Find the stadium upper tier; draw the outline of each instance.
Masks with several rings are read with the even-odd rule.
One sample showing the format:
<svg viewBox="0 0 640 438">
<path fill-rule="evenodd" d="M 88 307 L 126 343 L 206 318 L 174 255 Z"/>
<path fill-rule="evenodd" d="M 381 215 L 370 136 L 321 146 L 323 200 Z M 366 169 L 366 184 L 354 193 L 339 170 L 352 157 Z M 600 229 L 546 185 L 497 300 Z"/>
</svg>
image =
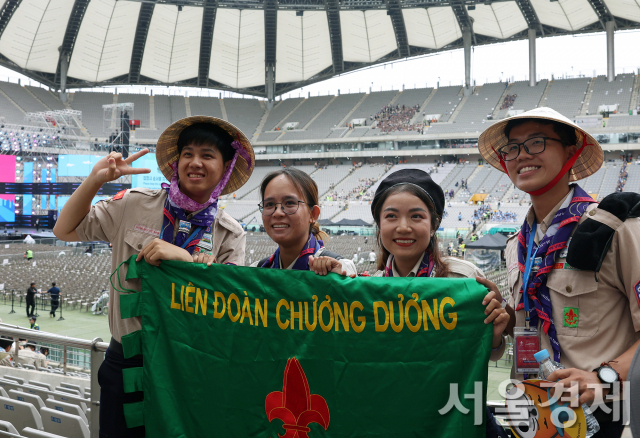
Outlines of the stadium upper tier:
<svg viewBox="0 0 640 438">
<path fill-rule="evenodd" d="M 134 103 L 133 118 L 140 121 L 140 125 L 132 135 L 132 143 L 153 144 L 170 123 L 190 115 L 208 115 L 225 119 L 236 125 L 257 145 L 280 145 L 321 142 L 353 143 L 406 139 L 476 138 L 485 129 L 497 120 L 541 106 L 552 107 L 595 134 L 611 132 L 640 132 L 639 100 L 640 76 L 620 73 L 613 82 L 607 82 L 605 77 L 544 80 L 532 88 L 526 82 L 504 83 L 491 83 L 476 87 L 472 95 L 464 98 L 462 86 L 443 87 L 438 89 L 426 88 L 285 99 L 277 102 L 270 111 L 262 100 L 194 96 L 190 97 L 178 96 L 91 92 L 70 93 L 68 103 L 62 103 L 55 94 L 43 88 L 23 87 L 14 83 L 0 82 L 0 115 L 6 123 L 25 124 L 25 113 L 69 108 L 81 111 L 87 138 L 104 140 L 116 130 L 116 126 L 106 121 L 102 105 L 120 103 Z M 625 142 L 638 142 L 635 137 Z"/>
<path fill-rule="evenodd" d="M 477 201 L 482 201 L 496 210 L 500 210 L 504 217 L 500 222 L 522 221 L 530 202 L 527 194 L 515 188 L 507 175 L 487 165 L 480 165 L 467 162 L 462 164 L 445 163 L 438 166 L 434 163 L 378 164 L 303 166 L 293 166 L 309 174 L 318 185 L 321 210 L 320 220 L 328 220 L 334 223 L 344 220 L 362 220 L 368 224 L 373 224 L 370 202 L 381 180 L 392 173 L 405 168 L 418 168 L 430 173 L 434 181 L 441 185 L 445 193 L 447 204 L 442 226 L 446 228 L 467 228 L 475 220 L 480 220 L 473 214 L 478 208 Z M 258 166 L 249 180 L 236 194 L 221 201 L 221 207 L 238 221 L 257 226 L 262 225 L 262 216 L 258 209 L 260 198 L 259 187 L 262 180 L 269 172 L 281 169 L 281 166 Z M 622 161 L 617 160 L 608 162 L 595 174 L 578 183 L 598 201 L 616 191 L 621 175 Z M 627 165 L 628 176 L 623 191 L 638 191 L 640 187 L 640 165 Z"/>
</svg>

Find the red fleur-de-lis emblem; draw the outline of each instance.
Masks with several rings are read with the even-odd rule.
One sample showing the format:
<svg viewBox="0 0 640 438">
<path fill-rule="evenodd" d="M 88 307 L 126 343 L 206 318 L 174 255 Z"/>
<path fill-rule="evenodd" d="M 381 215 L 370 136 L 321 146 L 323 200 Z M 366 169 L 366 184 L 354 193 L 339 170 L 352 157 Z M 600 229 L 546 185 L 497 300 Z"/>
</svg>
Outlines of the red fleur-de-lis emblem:
<svg viewBox="0 0 640 438">
<path fill-rule="evenodd" d="M 571 324 L 575 323 L 575 319 L 576 315 L 573 311 L 571 308 L 565 315 L 566 322 Z"/>
<path fill-rule="evenodd" d="M 297 358 L 292 358 L 287 361 L 286 369 L 284 373 L 283 390 L 269 393 L 265 401 L 265 411 L 270 422 L 274 419 L 279 419 L 284 422 L 283 427 L 286 432 L 281 438 L 308 438 L 308 433 L 311 429 L 307 426 L 312 423 L 317 423 L 327 430 L 330 419 L 329 409 L 325 400 L 322 396 L 310 393 L 309 385 L 305 374 Z"/>
</svg>

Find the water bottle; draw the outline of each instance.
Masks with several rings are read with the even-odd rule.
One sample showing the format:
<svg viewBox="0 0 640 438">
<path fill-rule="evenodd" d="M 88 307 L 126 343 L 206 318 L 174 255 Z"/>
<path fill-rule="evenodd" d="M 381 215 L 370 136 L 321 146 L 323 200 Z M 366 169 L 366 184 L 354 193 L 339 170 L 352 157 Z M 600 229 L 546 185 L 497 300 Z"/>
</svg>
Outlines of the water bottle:
<svg viewBox="0 0 640 438">
<path fill-rule="evenodd" d="M 546 349 L 544 349 L 534 354 L 536 361 L 540 364 L 539 371 L 539 377 L 548 380 L 548 376 L 556 370 L 566 368 L 561 364 L 550 359 L 550 355 Z M 589 407 L 586 403 L 582 405 L 587 425 L 586 438 L 590 438 L 600 430 L 600 427 L 598 422 L 591 412 Z"/>
</svg>

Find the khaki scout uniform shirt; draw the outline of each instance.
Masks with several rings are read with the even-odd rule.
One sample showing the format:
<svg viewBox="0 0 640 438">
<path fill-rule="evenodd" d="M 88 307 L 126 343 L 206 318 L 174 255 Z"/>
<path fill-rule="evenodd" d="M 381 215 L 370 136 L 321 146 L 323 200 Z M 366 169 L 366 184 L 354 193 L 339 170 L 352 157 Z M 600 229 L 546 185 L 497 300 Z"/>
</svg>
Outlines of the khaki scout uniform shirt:
<svg viewBox="0 0 640 438">
<path fill-rule="evenodd" d="M 443 258 L 449 269 L 449 273 L 447 278 L 474 278 L 476 277 L 485 278 L 484 272 L 471 262 L 452 257 L 445 257 Z M 495 361 L 499 360 L 504 353 L 506 343 L 504 334 L 500 347 L 491 351 L 490 360 Z M 422 259 L 421 257 L 407 276 L 408 277 L 415 277 L 419 269 Z M 394 276 L 398 277 L 402 276 L 396 271 L 395 260 L 392 264 L 392 271 Z M 378 270 L 371 277 L 382 277 L 384 274 L 384 270 Z"/>
<path fill-rule="evenodd" d="M 633 345 L 640 337 L 640 299 L 637 290 L 640 279 L 640 218 L 628 219 L 623 223 L 612 214 L 597 208 L 597 204 L 591 204 L 581 218 L 579 224 L 590 218 L 617 229 L 596 280 L 593 272 L 577 270 L 566 264 L 566 258 L 560 258 L 561 252 L 556 256 L 556 264 L 546 279 L 552 304 L 552 315 L 561 349 L 561 363 L 568 368 L 578 368 L 589 372 L 598 367 L 604 362 L 614 360 Z M 516 235 L 508 239 L 505 254 L 507 267 L 510 304 L 514 309 L 521 299 L 522 274 L 518 268 L 518 240 Z M 544 236 L 554 216 L 568 197 L 573 195 L 573 189 L 544 219 L 539 225 Z M 552 349 L 548 335 L 544 333 L 540 320 L 538 326 L 540 348 L 552 353 Z M 571 309 L 577 309 L 577 327 L 571 327 L 564 323 L 565 310 L 570 313 Z M 516 312 L 516 327 L 525 327 L 524 309 Z M 532 207 L 527 214 L 527 220 L 531 226 L 536 217 Z M 523 374 L 515 374 L 515 365 L 512 371 L 512 377 L 521 380 Z"/>
<path fill-rule="evenodd" d="M 112 243 L 112 272 L 116 269 L 121 263 L 140 251 L 155 238 L 159 238 L 163 222 L 163 208 L 167 194 L 165 190 L 152 190 L 144 188 L 128 189 L 121 199 L 101 201 L 94 205 L 76 229 L 80 241 L 107 241 Z M 244 264 L 246 234 L 238 223 L 222 210 L 219 210 L 212 228 L 213 247 L 211 252 L 217 259 L 218 263 Z M 141 329 L 141 318 L 120 319 L 120 310 L 119 293 L 110 286 L 109 309 L 109 324 L 112 336 L 116 341 L 121 342 L 121 336 Z M 124 288 L 140 290 L 140 280 L 125 281 L 127 269 L 124 264 L 114 276 L 119 275 Z"/>
<path fill-rule="evenodd" d="M 15 359 L 16 363 L 24 365 L 32 365 L 39 369 L 46 368 L 46 359 L 44 359 L 44 356 L 28 348 L 23 349 L 25 350 L 19 350 Z"/>
</svg>

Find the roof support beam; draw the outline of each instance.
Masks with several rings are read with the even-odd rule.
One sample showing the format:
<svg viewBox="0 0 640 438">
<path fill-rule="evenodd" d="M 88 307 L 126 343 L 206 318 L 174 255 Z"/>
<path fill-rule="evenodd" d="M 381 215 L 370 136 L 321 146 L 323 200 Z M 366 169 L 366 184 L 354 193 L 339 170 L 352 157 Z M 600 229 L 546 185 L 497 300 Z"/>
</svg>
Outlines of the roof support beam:
<svg viewBox="0 0 640 438">
<path fill-rule="evenodd" d="M 471 45 L 472 47 L 471 37 L 472 33 L 470 25 L 466 27 L 462 28 L 463 38 L 463 48 L 464 52 L 465 72 L 464 96 L 471 96 L 473 91 L 473 87 L 471 83 Z"/>
<path fill-rule="evenodd" d="M 615 20 L 613 16 L 609 10 L 604 0 L 588 0 L 588 1 L 596 14 L 602 26 L 603 30 L 607 31 L 607 23 Z"/>
<path fill-rule="evenodd" d="M 534 29 L 540 32 L 541 35 L 544 36 L 544 31 L 536 12 L 531 3 L 530 0 L 515 0 L 530 29 Z"/>
<path fill-rule="evenodd" d="M 330 42 L 333 65 L 333 73 L 338 74 L 344 71 L 344 65 L 341 34 L 340 15 L 340 8 L 338 0 L 325 0 L 325 7 L 330 35 Z"/>
<path fill-rule="evenodd" d="M 67 26 L 62 45 L 59 49 L 60 53 L 55 79 L 55 83 L 60 87 L 61 93 L 66 93 L 66 77 L 65 80 L 65 89 L 62 89 L 61 78 L 63 59 L 65 60 L 67 68 L 74 48 L 77 35 L 90 0 L 75 0 Z"/>
<path fill-rule="evenodd" d="M 199 57 L 198 80 L 198 87 L 208 87 L 208 82 L 211 58 L 212 42 L 216 16 L 217 6 L 217 0 L 205 0 L 204 6 Z"/>
<path fill-rule="evenodd" d="M 536 30 L 531 28 L 528 29 L 529 49 L 529 86 L 535 87 L 537 83 L 536 60 Z"/>
<path fill-rule="evenodd" d="M 128 78 L 128 83 L 136 84 L 140 82 L 140 73 L 144 50 L 146 43 L 149 28 L 155 5 L 154 3 L 143 3 L 140 8 L 136 31 L 134 39 Z"/>
<path fill-rule="evenodd" d="M 475 35 L 472 28 L 473 20 L 469 15 L 465 4 L 463 0 L 451 0 L 450 5 L 453 11 L 458 23 L 460 28 L 463 33 L 465 28 L 469 28 L 475 44 L 476 44 Z"/>
<path fill-rule="evenodd" d="M 399 0 L 388 0 L 387 5 L 387 13 L 391 18 L 394 31 L 396 38 L 398 50 L 398 54 L 400 58 L 406 58 L 410 56 L 410 49 L 408 41 L 407 33 L 403 15 Z"/>
<path fill-rule="evenodd" d="M 1 37 L 7 25 L 15 12 L 20 5 L 22 0 L 7 0 L 0 11 L 0 37 Z"/>
<path fill-rule="evenodd" d="M 276 73 L 276 64 L 277 20 L 278 4 L 277 0 L 264 0 L 264 7 L 265 31 L 265 95 L 267 95 L 268 100 L 267 104 L 272 106 L 275 93 Z"/>
<path fill-rule="evenodd" d="M 613 82 L 615 79 L 615 65 L 614 52 L 615 54 L 614 45 L 614 39 L 615 21 L 611 20 L 606 22 L 606 31 L 607 53 L 607 78 L 608 82 Z"/>
</svg>

